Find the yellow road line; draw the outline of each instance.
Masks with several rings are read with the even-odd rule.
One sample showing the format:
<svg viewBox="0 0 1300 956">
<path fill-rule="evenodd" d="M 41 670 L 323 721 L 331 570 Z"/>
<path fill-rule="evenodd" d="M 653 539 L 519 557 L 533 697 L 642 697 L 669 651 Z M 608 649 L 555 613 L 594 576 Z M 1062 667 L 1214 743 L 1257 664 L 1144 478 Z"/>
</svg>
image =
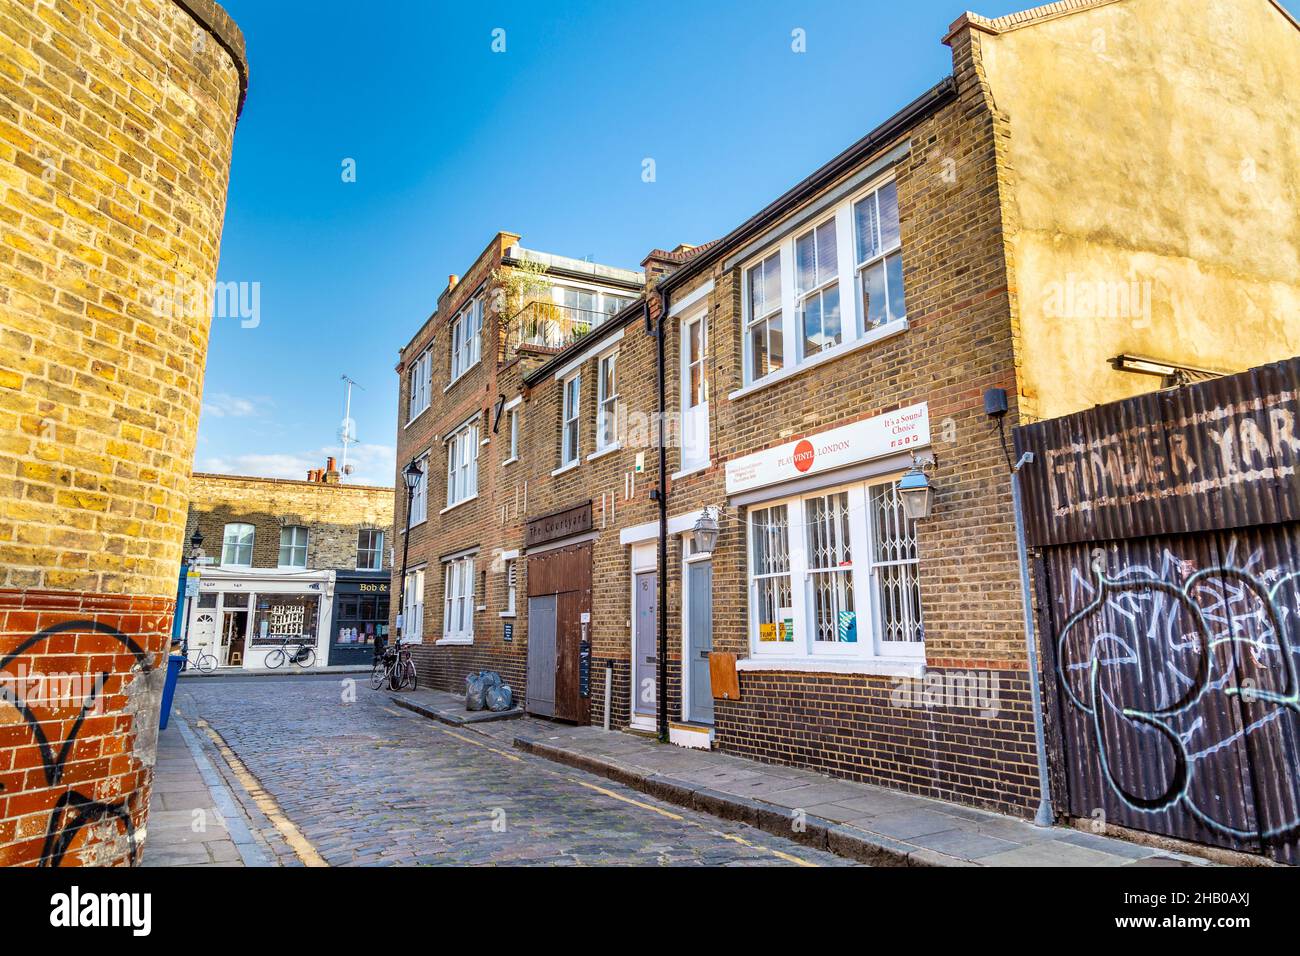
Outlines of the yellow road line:
<svg viewBox="0 0 1300 956">
<path fill-rule="evenodd" d="M 685 817 L 663 809 L 622 795 L 602 787 L 569 776 L 568 780 L 612 798 L 661 815 L 677 821 L 684 821 Z"/>
<path fill-rule="evenodd" d="M 236 778 L 261 811 L 276 828 L 301 861 L 308 867 L 325 867 L 330 866 L 290 819 L 286 817 L 273 797 L 267 793 L 258 780 L 227 744 L 217 731 L 200 718 L 196 723 L 209 737 Z"/>
<path fill-rule="evenodd" d="M 522 758 L 517 755 L 508 752 L 438 726 L 436 729 L 449 736 L 462 741 L 482 748 L 516 762 L 522 762 Z"/>
</svg>

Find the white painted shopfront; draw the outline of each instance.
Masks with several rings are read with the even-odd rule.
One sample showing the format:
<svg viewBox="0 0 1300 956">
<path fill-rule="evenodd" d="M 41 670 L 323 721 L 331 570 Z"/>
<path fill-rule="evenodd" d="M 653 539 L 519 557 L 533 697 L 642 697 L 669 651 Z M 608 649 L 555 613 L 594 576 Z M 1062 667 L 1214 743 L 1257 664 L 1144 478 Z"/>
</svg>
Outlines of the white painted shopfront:
<svg viewBox="0 0 1300 956">
<path fill-rule="evenodd" d="M 264 669 L 266 654 L 287 642 L 290 652 L 303 642 L 315 648 L 315 668 L 327 664 L 335 581 L 335 571 L 288 571 L 245 568 L 234 570 L 203 567 L 197 596 L 191 600 L 186 630 L 191 660 L 201 653 L 214 654 L 220 667 L 236 667 L 252 670 Z"/>
</svg>

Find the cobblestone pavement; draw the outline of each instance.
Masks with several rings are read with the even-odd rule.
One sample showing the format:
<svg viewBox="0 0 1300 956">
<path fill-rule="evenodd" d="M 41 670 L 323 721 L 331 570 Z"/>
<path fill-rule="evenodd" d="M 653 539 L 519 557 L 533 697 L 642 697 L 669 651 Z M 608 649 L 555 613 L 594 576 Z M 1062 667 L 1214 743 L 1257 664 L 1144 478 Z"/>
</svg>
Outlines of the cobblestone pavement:
<svg viewBox="0 0 1300 956">
<path fill-rule="evenodd" d="M 294 679 L 214 680 L 184 683 L 177 691 L 178 706 L 248 816 L 249 829 L 280 865 L 304 865 L 304 860 L 333 865 L 719 865 L 851 865 L 848 861 L 760 831 L 660 802 L 611 781 L 506 749 L 496 740 L 467 729 L 450 728 L 394 707 L 385 694 L 373 692 L 363 681 L 299 677 Z"/>
</svg>

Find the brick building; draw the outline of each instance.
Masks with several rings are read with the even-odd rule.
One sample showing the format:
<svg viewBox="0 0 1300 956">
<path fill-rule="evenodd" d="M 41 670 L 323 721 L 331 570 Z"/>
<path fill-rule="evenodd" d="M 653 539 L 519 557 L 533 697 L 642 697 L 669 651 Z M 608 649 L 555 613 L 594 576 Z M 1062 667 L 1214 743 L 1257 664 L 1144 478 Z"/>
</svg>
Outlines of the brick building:
<svg viewBox="0 0 1300 956">
<path fill-rule="evenodd" d="M 84 676 L 95 690 L 94 713 L 82 711 L 84 698 L 35 694 L 21 714 L 8 699 L 0 709 L 0 865 L 119 865 L 137 862 L 151 787 L 161 692 L 208 339 L 209 317 L 160 308 L 157 289 L 212 283 L 217 267 L 234 131 L 248 82 L 243 36 L 221 7 L 209 0 L 82 1 L 62 4 L 3 3 L 0 14 L 0 331 L 0 676 L 5 682 L 54 674 Z"/>
<path fill-rule="evenodd" d="M 1220 205 L 1200 151 L 1179 149 L 1239 102 L 1246 83 L 1221 58 L 1196 55 L 1212 41 L 1230 60 L 1293 69 L 1298 51 L 1296 24 L 1270 0 L 1242 4 L 1235 31 L 1219 31 L 1211 3 L 1147 0 L 1070 0 L 995 21 L 967 14 L 948 30 L 954 72 L 718 241 L 649 254 L 641 297 L 593 325 L 568 328 L 553 352 L 515 348 L 508 317 L 483 335 L 486 357 L 475 387 L 411 385 L 413 363 L 430 343 L 434 369 L 455 367 L 454 286 L 403 355 L 398 465 L 427 454 L 435 504 L 413 533 L 406 617 L 427 681 L 455 691 L 471 668 L 501 669 L 532 714 L 649 732 L 666 722 L 669 739 L 1025 815 L 1039 802 L 1039 774 L 1007 445 L 1000 427 L 1283 357 L 1300 348 L 1294 241 L 1254 249 L 1232 269 L 1233 239 L 1209 239 L 1196 204 L 1166 202 L 1152 159 Z M 1279 160 L 1276 142 L 1295 140 L 1296 97 L 1277 91 L 1235 121 L 1259 194 L 1234 205 L 1232 228 L 1275 233 L 1279 202 L 1294 225 L 1294 168 Z M 1146 105 L 1153 84 L 1178 101 L 1201 97 L 1142 159 L 1126 144 L 1114 102 Z M 918 463 L 935 492 L 930 514 L 914 521 L 904 511 L 897 482 Z M 459 506 L 438 482 L 459 479 L 464 447 L 478 456 L 473 503 Z M 712 551 L 696 550 L 694 527 L 719 521 Z M 1237 324 L 1214 321 L 1209 304 L 1236 303 Z M 1071 150 L 1080 135 L 1102 145 L 1085 162 Z M 1068 124 L 1046 102 L 1079 100 Z M 988 391 L 1006 401 L 1004 417 L 985 413 Z M 468 447 L 457 437 L 467 421 L 479 429 Z M 429 403 L 428 425 L 406 413 Z M 1159 205 L 1160 218 L 1129 215 Z"/>
<path fill-rule="evenodd" d="M 186 598 L 183 610 L 190 655 L 213 654 L 219 667 L 263 668 L 266 653 L 288 640 L 310 644 L 315 649 L 315 666 L 369 664 L 377 638 L 387 638 L 392 545 L 392 488 L 343 484 L 332 457 L 323 468 L 310 471 L 305 481 L 194 473 L 185 539 L 199 535 L 206 560 L 195 562 L 200 577 L 194 594 Z"/>
</svg>

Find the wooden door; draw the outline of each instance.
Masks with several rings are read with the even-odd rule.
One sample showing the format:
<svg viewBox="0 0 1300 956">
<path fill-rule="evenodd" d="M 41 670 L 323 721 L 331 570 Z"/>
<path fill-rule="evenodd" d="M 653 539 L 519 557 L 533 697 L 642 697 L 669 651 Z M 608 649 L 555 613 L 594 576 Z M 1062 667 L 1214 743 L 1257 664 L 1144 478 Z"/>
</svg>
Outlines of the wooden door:
<svg viewBox="0 0 1300 956">
<path fill-rule="evenodd" d="M 555 716 L 556 660 L 556 618 L 557 602 L 555 594 L 529 598 L 528 605 L 526 711 L 531 714 L 547 717 Z"/>
<path fill-rule="evenodd" d="M 586 724 L 589 718 L 589 699 L 581 694 L 581 643 L 583 635 L 582 615 L 591 611 L 591 545 L 585 544 L 529 556 L 528 585 L 530 609 L 529 641 L 529 685 L 527 692 L 530 713 Z M 545 627 L 551 627 L 539 639 L 538 653 L 534 664 L 532 618 L 533 601 L 548 597 L 549 603 L 538 606 Z M 542 691 L 550 695 L 550 714 L 533 708 L 534 679 Z"/>
</svg>

